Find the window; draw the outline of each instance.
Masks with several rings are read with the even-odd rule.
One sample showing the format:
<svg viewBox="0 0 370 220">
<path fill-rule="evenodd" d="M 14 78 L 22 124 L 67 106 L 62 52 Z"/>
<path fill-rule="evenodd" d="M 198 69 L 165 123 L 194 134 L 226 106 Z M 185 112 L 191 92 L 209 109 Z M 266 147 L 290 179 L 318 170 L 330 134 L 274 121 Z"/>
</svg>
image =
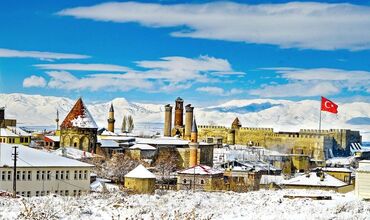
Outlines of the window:
<svg viewBox="0 0 370 220">
<path fill-rule="evenodd" d="M 38 197 L 40 193 L 39 191 L 36 191 L 36 197 Z"/>
<path fill-rule="evenodd" d="M 50 191 L 46 191 L 46 195 L 49 195 L 50 193 Z"/>
<path fill-rule="evenodd" d="M 21 194 L 22 197 L 25 197 L 26 193 L 27 192 L 22 191 Z"/>
<path fill-rule="evenodd" d="M 60 178 L 61 179 L 63 180 L 64 178 L 64 171 L 59 172 L 61 173 Z"/>
<path fill-rule="evenodd" d="M 22 172 L 18 171 L 17 170 L 16 176 L 16 180 L 20 180 L 20 173 Z"/>
<path fill-rule="evenodd" d="M 85 170 L 84 173 L 84 179 L 87 179 L 87 170 Z"/>
<path fill-rule="evenodd" d="M 41 191 L 41 196 L 44 196 L 45 195 L 45 191 Z"/>
<path fill-rule="evenodd" d="M 66 171 L 66 179 L 69 180 L 69 171 Z"/>
<path fill-rule="evenodd" d="M 23 171 L 22 174 L 22 179 L 23 181 L 26 180 L 26 171 Z"/>
<path fill-rule="evenodd" d="M 183 183 L 186 184 L 186 179 L 185 180 L 184 178 Z"/>
<path fill-rule="evenodd" d="M 65 196 L 69 196 L 69 191 L 67 189 L 65 192 Z"/>
<path fill-rule="evenodd" d="M 59 178 L 59 171 L 56 171 L 56 174 L 55 179 L 58 180 Z"/>
<path fill-rule="evenodd" d="M 81 190 L 78 190 L 78 196 L 81 196 Z"/>
<path fill-rule="evenodd" d="M 29 180 L 33 179 L 31 177 L 32 175 L 31 171 L 28 171 L 28 180 Z"/>
<path fill-rule="evenodd" d="M 25 137 L 24 140 L 24 142 L 28 143 L 28 137 Z"/>
<path fill-rule="evenodd" d="M 47 180 L 50 180 L 51 175 L 51 171 L 47 171 Z"/>
<path fill-rule="evenodd" d="M 76 196 L 77 194 L 77 190 L 73 190 L 73 196 Z"/>
<path fill-rule="evenodd" d="M 8 181 L 11 181 L 12 180 L 12 176 L 11 178 L 12 174 L 12 171 L 8 171 Z"/>
<path fill-rule="evenodd" d="M 4 182 L 6 179 L 6 171 L 2 171 L 2 178 L 1 178 Z"/>
<path fill-rule="evenodd" d="M 42 180 L 45 180 L 45 171 L 42 171 L 42 175 L 40 176 L 42 176 Z"/>
<path fill-rule="evenodd" d="M 77 177 L 77 171 L 74 171 L 74 178 L 76 181 Z"/>
<path fill-rule="evenodd" d="M 80 169 L 79 174 L 79 179 L 82 179 L 82 171 Z"/>
<path fill-rule="evenodd" d="M 27 191 L 27 197 L 31 197 L 31 191 Z"/>
<path fill-rule="evenodd" d="M 55 194 L 58 194 L 58 190 L 55 190 Z"/>
<path fill-rule="evenodd" d="M 36 179 L 39 180 L 40 180 L 40 171 L 37 171 L 36 175 Z"/>
<path fill-rule="evenodd" d="M 204 184 L 204 180 L 201 180 L 200 183 L 203 184 Z"/>
</svg>

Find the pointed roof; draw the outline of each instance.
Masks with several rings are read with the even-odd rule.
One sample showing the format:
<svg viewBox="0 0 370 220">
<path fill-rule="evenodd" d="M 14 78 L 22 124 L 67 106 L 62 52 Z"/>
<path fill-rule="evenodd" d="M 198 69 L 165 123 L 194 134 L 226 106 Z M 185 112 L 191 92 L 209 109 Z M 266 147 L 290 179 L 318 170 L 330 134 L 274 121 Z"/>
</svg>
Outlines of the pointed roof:
<svg viewBox="0 0 370 220">
<path fill-rule="evenodd" d="M 240 120 L 239 121 L 238 117 L 236 117 L 233 122 L 232 125 L 232 127 L 241 127 L 242 126 Z"/>
<path fill-rule="evenodd" d="M 125 177 L 134 178 L 151 179 L 156 178 L 154 174 L 147 170 L 144 166 L 140 164 L 134 169 L 125 175 Z"/>
<path fill-rule="evenodd" d="M 192 128 L 191 132 L 195 132 L 196 134 L 198 132 L 197 127 L 196 121 L 194 116 L 193 124 L 192 122 Z"/>
<path fill-rule="evenodd" d="M 74 105 L 71 110 L 67 115 L 61 125 L 61 128 L 69 128 L 73 127 L 84 128 L 98 128 L 98 127 L 87 108 L 84 103 L 83 104 L 82 98 L 79 98 Z"/>
<path fill-rule="evenodd" d="M 109 112 L 114 112 L 113 104 L 112 102 L 110 108 Z"/>
</svg>

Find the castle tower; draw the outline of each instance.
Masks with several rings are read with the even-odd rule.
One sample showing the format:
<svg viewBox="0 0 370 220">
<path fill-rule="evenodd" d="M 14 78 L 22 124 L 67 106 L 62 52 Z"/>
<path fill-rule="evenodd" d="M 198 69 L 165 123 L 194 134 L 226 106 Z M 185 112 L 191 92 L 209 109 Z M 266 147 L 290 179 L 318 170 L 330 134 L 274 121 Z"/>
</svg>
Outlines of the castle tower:
<svg viewBox="0 0 370 220">
<path fill-rule="evenodd" d="M 59 128 L 59 112 L 57 108 L 56 119 L 55 118 L 56 123 L 56 129 L 58 132 Z"/>
<path fill-rule="evenodd" d="M 115 124 L 114 111 L 113 104 L 112 102 L 110 108 L 109 112 L 108 121 L 107 119 L 108 123 L 108 127 L 107 130 L 111 132 L 114 132 L 114 122 Z"/>
<path fill-rule="evenodd" d="M 235 131 L 234 129 L 230 129 L 228 132 L 227 140 L 227 144 L 231 145 L 235 145 Z"/>
<path fill-rule="evenodd" d="M 194 117 L 194 120 L 192 124 L 191 137 L 191 141 L 189 144 L 190 151 L 189 162 L 189 167 L 192 167 L 197 165 L 198 163 L 198 157 L 197 155 L 199 146 L 198 139 L 198 132 L 196 122 Z"/>
<path fill-rule="evenodd" d="M 184 139 L 186 140 L 190 140 L 191 138 L 192 125 L 193 117 L 193 113 L 194 107 L 191 106 L 191 104 L 189 104 L 185 106 L 186 111 L 185 118 L 185 130 Z"/>
<path fill-rule="evenodd" d="M 242 127 L 242 126 L 240 121 L 237 116 L 232 123 L 231 128 L 234 129 L 240 129 L 238 128 Z"/>
<path fill-rule="evenodd" d="M 5 107 L 0 107 L 0 120 L 4 120 L 5 118 Z"/>
<path fill-rule="evenodd" d="M 175 105 L 175 112 L 174 127 L 178 126 L 181 127 L 183 126 L 183 99 L 182 99 L 179 97 L 178 97 L 175 102 L 176 102 Z"/>
<path fill-rule="evenodd" d="M 165 137 L 169 137 L 171 136 L 171 132 L 172 126 L 171 122 L 172 118 L 172 106 L 170 104 L 166 104 L 168 105 L 165 105 L 165 113 L 164 130 L 164 135 Z"/>
</svg>

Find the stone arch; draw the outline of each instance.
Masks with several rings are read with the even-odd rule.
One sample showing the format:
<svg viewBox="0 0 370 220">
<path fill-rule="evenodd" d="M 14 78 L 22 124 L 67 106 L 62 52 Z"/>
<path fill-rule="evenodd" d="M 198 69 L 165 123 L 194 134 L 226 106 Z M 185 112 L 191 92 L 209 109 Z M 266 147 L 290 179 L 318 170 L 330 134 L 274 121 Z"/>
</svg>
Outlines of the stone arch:
<svg viewBox="0 0 370 220">
<path fill-rule="evenodd" d="M 80 141 L 81 145 L 81 147 L 84 151 L 88 151 L 89 150 L 90 142 L 89 138 L 85 136 L 83 136 Z"/>
<path fill-rule="evenodd" d="M 72 147 L 76 148 L 81 149 L 81 147 L 80 140 L 78 136 L 73 136 L 72 141 L 71 143 Z"/>
<path fill-rule="evenodd" d="M 63 145 L 66 147 L 70 147 L 71 145 L 71 140 L 69 136 L 70 135 L 66 135 L 65 137 L 64 135 L 63 141 Z"/>
</svg>

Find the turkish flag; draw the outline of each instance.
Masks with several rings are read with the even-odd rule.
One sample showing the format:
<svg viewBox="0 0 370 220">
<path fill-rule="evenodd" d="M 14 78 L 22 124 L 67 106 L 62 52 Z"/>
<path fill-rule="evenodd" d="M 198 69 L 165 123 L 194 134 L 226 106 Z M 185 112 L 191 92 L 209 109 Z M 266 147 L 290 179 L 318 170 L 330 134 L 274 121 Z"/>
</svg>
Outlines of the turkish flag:
<svg viewBox="0 0 370 220">
<path fill-rule="evenodd" d="M 321 97 L 321 111 L 325 111 L 336 114 L 338 113 L 338 105 L 328 99 L 324 97 Z"/>
</svg>

